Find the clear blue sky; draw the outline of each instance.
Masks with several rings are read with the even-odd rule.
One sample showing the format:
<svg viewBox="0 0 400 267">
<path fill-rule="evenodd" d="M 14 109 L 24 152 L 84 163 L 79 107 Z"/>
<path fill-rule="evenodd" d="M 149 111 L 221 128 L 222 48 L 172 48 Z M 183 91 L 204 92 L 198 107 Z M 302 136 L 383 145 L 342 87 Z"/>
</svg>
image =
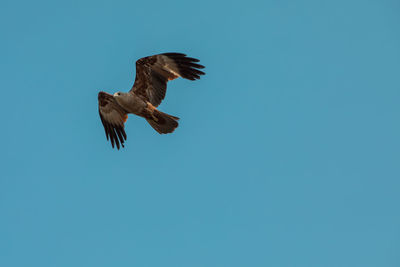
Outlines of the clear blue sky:
<svg viewBox="0 0 400 267">
<path fill-rule="evenodd" d="M 396 0 L 269 1 L 13 1 L 7 0 L 0 3 L 1 57 L 0 67 L 2 94 L 1 114 L 0 245 L 0 267 L 104 267 L 108 266 L 181 267 L 349 266 L 353 267 L 400 266 L 400 78 L 400 2 Z M 142 119 L 131 115 L 126 126 L 128 137 L 125 150 L 113 150 L 107 141 L 97 112 L 97 93 L 101 90 L 112 92 L 129 90 L 134 80 L 134 62 L 141 57 L 162 52 L 181 52 L 200 59 L 207 74 L 199 81 L 177 80 L 169 84 L 166 99 L 159 109 L 181 118 L 179 128 L 171 135 L 159 135 Z"/>
</svg>

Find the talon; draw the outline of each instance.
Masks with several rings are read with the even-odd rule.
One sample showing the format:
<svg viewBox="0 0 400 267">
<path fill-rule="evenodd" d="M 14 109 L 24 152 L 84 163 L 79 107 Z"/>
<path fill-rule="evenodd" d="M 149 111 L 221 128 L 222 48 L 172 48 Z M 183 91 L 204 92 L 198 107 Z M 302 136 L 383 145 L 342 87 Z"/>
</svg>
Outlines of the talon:
<svg viewBox="0 0 400 267">
<path fill-rule="evenodd" d="M 146 107 L 149 111 L 153 111 L 156 110 L 156 106 L 155 108 L 150 102 L 147 102 L 147 107 Z"/>
<path fill-rule="evenodd" d="M 156 107 L 155 107 L 149 102 L 147 102 L 147 107 L 146 107 L 149 112 L 150 112 L 151 116 L 154 121 L 158 122 L 158 118 L 153 115 L 155 114 L 153 114 L 156 109 Z"/>
</svg>

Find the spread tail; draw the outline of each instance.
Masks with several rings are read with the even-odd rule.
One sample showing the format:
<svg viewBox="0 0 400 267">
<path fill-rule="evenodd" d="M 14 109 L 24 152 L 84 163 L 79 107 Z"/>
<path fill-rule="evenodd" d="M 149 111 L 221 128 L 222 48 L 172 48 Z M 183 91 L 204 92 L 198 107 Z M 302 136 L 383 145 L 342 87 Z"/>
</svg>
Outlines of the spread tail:
<svg viewBox="0 0 400 267">
<path fill-rule="evenodd" d="M 154 110 L 151 118 L 145 118 L 148 122 L 157 132 L 161 134 L 172 133 L 178 126 L 178 122 L 179 118 L 162 112 L 157 110 Z"/>
</svg>

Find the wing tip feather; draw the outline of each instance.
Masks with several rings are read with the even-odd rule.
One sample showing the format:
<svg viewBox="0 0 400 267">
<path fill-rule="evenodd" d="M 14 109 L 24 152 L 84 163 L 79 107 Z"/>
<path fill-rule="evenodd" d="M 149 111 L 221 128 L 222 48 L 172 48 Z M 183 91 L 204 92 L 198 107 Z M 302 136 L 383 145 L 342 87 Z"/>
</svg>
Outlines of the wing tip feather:
<svg viewBox="0 0 400 267">
<path fill-rule="evenodd" d="M 195 58 L 185 56 L 187 55 L 182 53 L 170 52 L 172 53 L 163 53 L 162 55 L 166 56 L 174 61 L 179 71 L 180 76 L 186 79 L 193 80 L 201 79 L 200 78 L 201 75 L 205 75 L 205 72 L 199 70 L 199 69 L 203 69 L 206 67 L 196 62 L 200 62 L 200 60 Z"/>
</svg>

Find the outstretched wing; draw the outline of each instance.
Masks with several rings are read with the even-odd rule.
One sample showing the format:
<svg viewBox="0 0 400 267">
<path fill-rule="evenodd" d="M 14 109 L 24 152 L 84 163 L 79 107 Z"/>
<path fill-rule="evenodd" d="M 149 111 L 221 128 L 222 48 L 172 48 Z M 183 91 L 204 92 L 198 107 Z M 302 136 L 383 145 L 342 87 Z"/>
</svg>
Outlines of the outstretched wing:
<svg viewBox="0 0 400 267">
<path fill-rule="evenodd" d="M 135 82 L 130 92 L 132 92 L 142 97 L 147 101 L 149 101 L 152 105 L 157 107 L 165 97 L 167 85 L 168 81 L 180 77 L 191 80 L 200 79 L 200 75 L 206 74 L 198 69 L 201 69 L 205 67 L 197 63 L 198 59 L 188 57 L 184 54 L 178 53 L 164 53 L 139 59 L 136 63 L 136 75 Z"/>
<path fill-rule="evenodd" d="M 124 142 L 127 137 L 124 128 L 124 124 L 128 117 L 127 113 L 123 110 L 121 106 L 116 102 L 113 96 L 107 93 L 103 92 L 99 92 L 98 97 L 99 109 L 99 113 L 102 123 L 104 127 L 107 140 L 111 140 L 112 147 L 114 148 L 114 143 L 119 150 L 120 144 L 124 148 Z"/>
</svg>

